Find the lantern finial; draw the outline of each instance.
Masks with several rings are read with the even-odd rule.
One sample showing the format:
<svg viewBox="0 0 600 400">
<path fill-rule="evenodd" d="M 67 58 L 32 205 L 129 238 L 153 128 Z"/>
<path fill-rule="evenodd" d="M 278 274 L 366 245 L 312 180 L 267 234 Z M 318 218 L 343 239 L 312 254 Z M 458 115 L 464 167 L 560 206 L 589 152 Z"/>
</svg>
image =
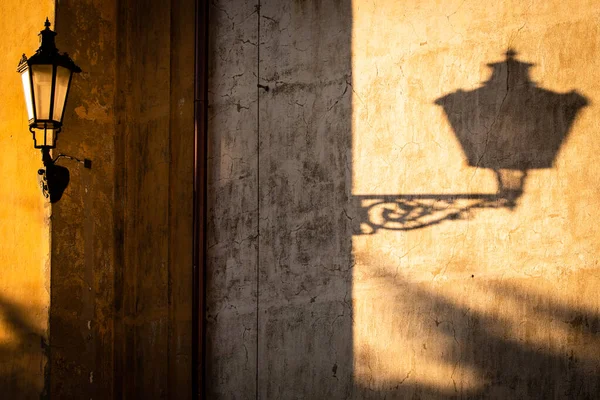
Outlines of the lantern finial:
<svg viewBox="0 0 600 400">
<path fill-rule="evenodd" d="M 505 53 L 507 59 L 514 59 L 514 58 L 518 53 L 512 48 L 508 48 L 508 49 Z"/>
<path fill-rule="evenodd" d="M 48 17 L 44 23 L 45 29 L 39 32 L 40 38 L 40 47 L 36 52 L 51 53 L 56 53 L 58 50 L 55 44 L 55 40 L 56 32 L 50 30 L 50 23 Z"/>
</svg>

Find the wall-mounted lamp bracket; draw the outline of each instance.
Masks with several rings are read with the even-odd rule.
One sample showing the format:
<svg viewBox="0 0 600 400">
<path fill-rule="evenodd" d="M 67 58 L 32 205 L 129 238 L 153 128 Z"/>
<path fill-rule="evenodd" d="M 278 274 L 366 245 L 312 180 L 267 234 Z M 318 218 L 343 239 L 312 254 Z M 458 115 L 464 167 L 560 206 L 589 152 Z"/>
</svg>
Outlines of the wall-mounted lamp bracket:
<svg viewBox="0 0 600 400">
<path fill-rule="evenodd" d="M 84 159 L 82 160 L 75 157 L 60 153 L 53 161 L 55 163 L 61 158 L 63 158 L 78 162 L 78 163 L 83 164 L 84 168 L 89 169 L 93 168 L 92 167 L 92 161 L 89 159 Z"/>
<path fill-rule="evenodd" d="M 44 197 L 52 203 L 59 201 L 70 180 L 70 174 L 68 169 L 61 166 L 55 165 L 55 162 L 50 155 L 50 148 L 42 148 L 42 161 L 45 167 L 38 170 L 38 181 L 43 193 Z"/>
<path fill-rule="evenodd" d="M 88 159 L 81 160 L 77 158 L 63 154 L 59 154 L 54 160 L 50 155 L 49 148 L 42 148 L 42 161 L 45 167 L 38 170 L 38 181 L 43 193 L 44 197 L 50 201 L 50 203 L 54 203 L 60 200 L 64 191 L 68 185 L 70 180 L 70 171 L 65 167 L 56 165 L 56 162 L 61 158 L 69 159 L 77 162 L 83 164 L 84 168 L 91 169 L 92 161 Z"/>
</svg>

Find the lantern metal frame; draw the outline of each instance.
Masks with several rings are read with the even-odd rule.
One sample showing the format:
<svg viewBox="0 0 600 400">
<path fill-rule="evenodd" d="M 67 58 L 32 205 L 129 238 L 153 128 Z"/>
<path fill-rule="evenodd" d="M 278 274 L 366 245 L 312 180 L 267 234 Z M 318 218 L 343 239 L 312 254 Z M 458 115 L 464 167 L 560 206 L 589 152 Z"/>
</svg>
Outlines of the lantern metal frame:
<svg viewBox="0 0 600 400">
<path fill-rule="evenodd" d="M 58 136 L 62 129 L 64 115 L 74 73 L 78 73 L 82 71 L 66 53 L 60 53 L 56 47 L 55 40 L 56 32 L 50 30 L 50 21 L 46 18 L 44 30 L 40 31 L 40 46 L 33 55 L 28 59 L 24 53 L 18 65 L 17 71 L 21 76 L 27 109 L 29 129 L 33 136 L 34 148 L 41 149 L 44 168 L 38 170 L 38 179 L 43 195 L 53 204 L 60 199 L 70 180 L 70 174 L 68 169 L 62 166 L 56 165 L 57 159 L 63 157 L 83 163 L 85 168 L 91 168 L 91 161 L 87 159 L 82 160 L 62 154 L 53 159 L 49 152 L 56 147 Z M 37 101 L 43 106 L 43 101 L 49 101 L 48 109 L 38 108 Z M 44 66 L 52 68 L 45 71 L 35 66 Z M 36 134 L 43 134 L 43 141 L 37 139 Z M 47 118 L 39 118 L 38 111 L 45 117 L 47 112 Z M 50 76 L 50 88 L 47 83 Z M 60 115 L 55 115 L 58 108 Z"/>
<path fill-rule="evenodd" d="M 17 72 L 22 74 L 28 69 L 29 89 L 31 98 L 32 116 L 29 120 L 29 131 L 33 134 L 34 148 L 41 149 L 43 153 L 47 150 L 55 148 L 58 136 L 62 129 L 62 125 L 71 85 L 73 74 L 82 71 L 66 53 L 60 53 L 56 47 L 55 42 L 56 32 L 50 30 L 50 22 L 46 18 L 45 25 L 45 29 L 40 32 L 40 47 L 35 51 L 37 52 L 28 59 L 24 53 L 17 68 Z M 38 65 L 45 65 L 52 66 L 52 75 L 49 110 L 47 119 L 38 118 L 36 102 L 41 99 L 36 99 L 33 79 L 34 71 L 32 67 Z M 69 76 L 61 112 L 59 117 L 54 115 L 58 67 L 63 67 L 69 71 Z M 39 145 L 34 129 L 43 130 L 43 143 Z M 48 130 L 52 130 L 52 143 L 48 144 Z"/>
</svg>

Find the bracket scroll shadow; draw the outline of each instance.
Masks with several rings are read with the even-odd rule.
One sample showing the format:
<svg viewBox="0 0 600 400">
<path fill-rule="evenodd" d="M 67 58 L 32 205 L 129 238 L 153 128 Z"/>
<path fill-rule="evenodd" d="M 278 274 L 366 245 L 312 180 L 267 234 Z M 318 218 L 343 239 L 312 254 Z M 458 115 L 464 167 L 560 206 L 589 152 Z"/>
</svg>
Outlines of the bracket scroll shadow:
<svg viewBox="0 0 600 400">
<path fill-rule="evenodd" d="M 379 230 L 404 231 L 416 230 L 441 223 L 445 221 L 467 219 L 474 210 L 486 208 L 511 208 L 512 200 L 497 194 L 448 194 L 444 195 L 428 194 L 408 194 L 404 195 L 370 195 L 354 196 L 356 214 L 358 217 L 354 232 L 358 235 L 376 234 Z"/>
</svg>

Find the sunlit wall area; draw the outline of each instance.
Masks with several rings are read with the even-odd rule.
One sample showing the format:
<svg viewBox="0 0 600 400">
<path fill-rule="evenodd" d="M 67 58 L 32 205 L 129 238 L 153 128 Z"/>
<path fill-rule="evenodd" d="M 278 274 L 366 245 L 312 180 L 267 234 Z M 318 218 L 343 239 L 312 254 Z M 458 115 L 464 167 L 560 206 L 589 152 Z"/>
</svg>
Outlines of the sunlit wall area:
<svg viewBox="0 0 600 400">
<path fill-rule="evenodd" d="M 37 170 L 42 166 L 40 151 L 34 149 L 32 137 L 28 130 L 26 109 L 20 77 L 16 70 L 19 60 L 25 51 L 29 57 L 39 46 L 37 33 L 44 28 L 43 24 L 46 17 L 54 18 L 54 1 L 25 1 L 2 4 L 0 15 L 0 30 L 2 38 L 0 49 L 2 60 L 0 64 L 0 122 L 0 145 L 3 149 L 0 210 L 0 385 L 2 398 L 38 398 L 44 389 L 44 376 L 47 360 L 44 347 L 48 337 L 49 277 L 49 222 L 50 208 L 45 202 L 37 182 Z"/>
<path fill-rule="evenodd" d="M 353 338 L 355 382 L 366 396 L 393 394 L 406 397 L 418 394 L 428 397 L 481 396 L 488 398 L 584 398 L 596 394 L 600 383 L 598 274 L 599 165 L 596 161 L 600 140 L 597 106 L 600 34 L 597 22 L 600 5 L 592 1 L 427 1 L 411 2 L 354 0 L 353 5 L 352 59 L 353 104 L 353 197 L 356 205 L 353 250 L 356 263 L 353 273 Z"/>
</svg>

